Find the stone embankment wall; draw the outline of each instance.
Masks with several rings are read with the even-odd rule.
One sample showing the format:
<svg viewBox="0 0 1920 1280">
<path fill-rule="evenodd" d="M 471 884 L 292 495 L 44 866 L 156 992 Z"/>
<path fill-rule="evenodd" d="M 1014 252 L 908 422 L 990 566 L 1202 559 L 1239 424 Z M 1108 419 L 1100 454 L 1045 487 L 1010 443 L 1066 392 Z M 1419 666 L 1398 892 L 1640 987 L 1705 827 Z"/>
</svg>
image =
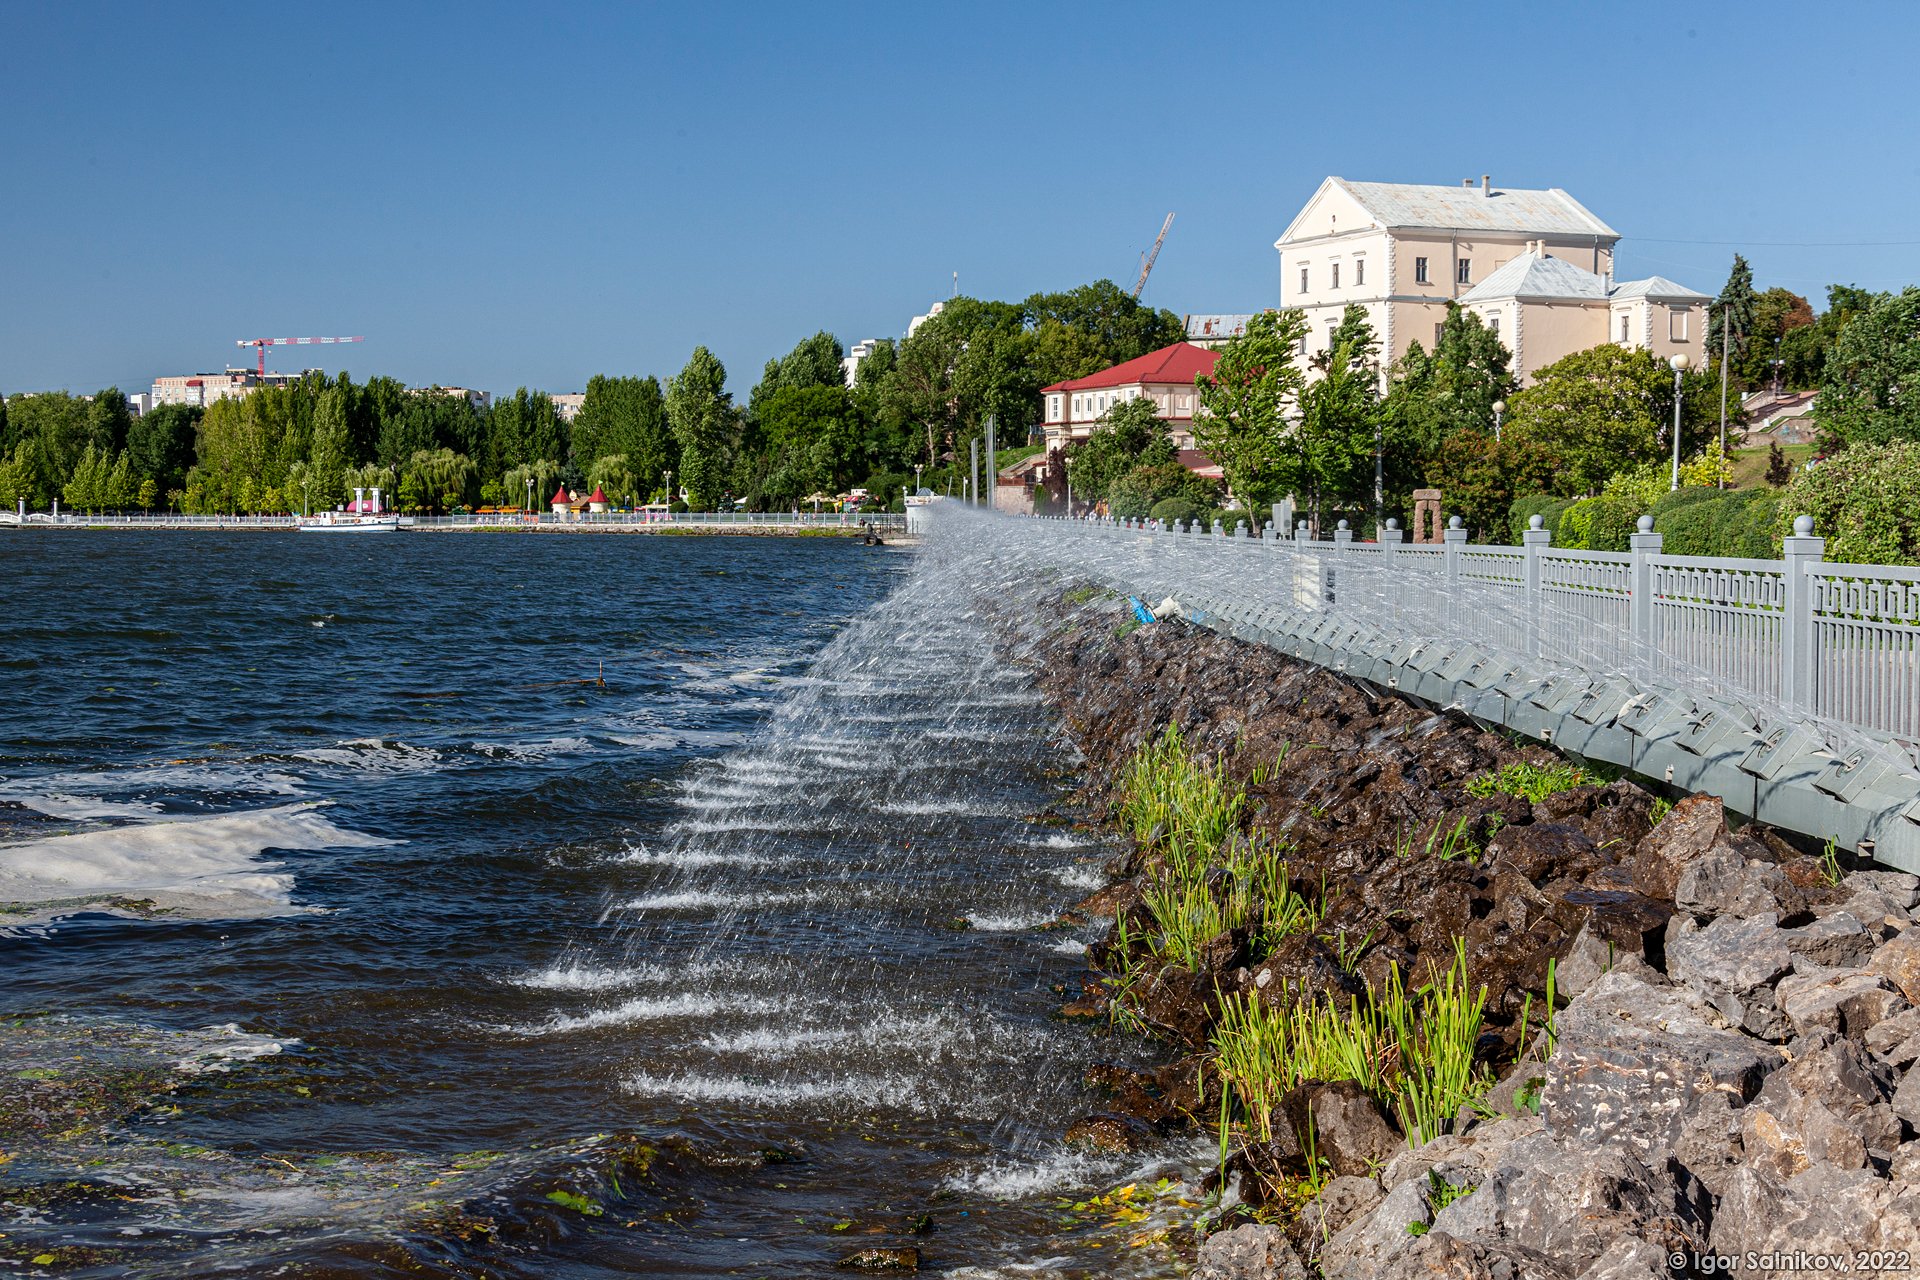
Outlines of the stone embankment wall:
<svg viewBox="0 0 1920 1280">
<path fill-rule="evenodd" d="M 1209 1039 L 1223 992 L 1258 993 L 1262 1001 L 1342 1000 L 1394 967 L 1416 976 L 1449 962 L 1462 941 L 1472 982 L 1489 988 L 1481 1057 L 1500 1077 L 1481 1109 L 1461 1112 L 1448 1133 L 1412 1150 L 1390 1114 L 1348 1084 L 1306 1085 L 1282 1104 L 1271 1144 L 1240 1143 L 1228 1167 L 1236 1189 L 1254 1198 L 1304 1171 L 1307 1151 L 1330 1179 L 1310 1202 L 1265 1206 L 1254 1221 L 1210 1236 L 1199 1254 L 1205 1280 L 1321 1274 L 1334 1280 L 1437 1276 L 1599 1280 L 1712 1274 L 1718 1257 L 1755 1270 L 1769 1254 L 1833 1255 L 1851 1275 L 1903 1274 L 1920 1260 L 1920 979 L 1919 878 L 1890 870 L 1843 873 L 1757 825 L 1732 830 L 1717 799 L 1689 796 L 1670 808 L 1630 780 L 1574 788 L 1539 800 L 1469 794 L 1469 781 L 1512 762 L 1558 763 L 1549 752 L 1261 648 L 1173 622 L 1130 630 L 1111 599 L 1069 609 L 1026 656 L 1084 752 L 1096 811 L 1131 757 L 1170 725 L 1245 779 L 1273 760 L 1281 764 L 1249 790 L 1252 826 L 1285 836 L 1294 884 L 1323 885 L 1327 914 L 1319 929 L 1257 957 L 1244 936 L 1221 935 L 1197 972 L 1167 966 L 1133 996 L 1135 1014 L 1184 1055 L 1161 1071 L 1097 1068 L 1116 1112 L 1077 1127 L 1095 1142 L 1211 1125 L 1220 1091 L 1209 1075 Z M 1083 908 L 1090 914 L 1137 913 L 1151 854 L 1135 854 Z M 1466 826 L 1472 854 L 1441 858 L 1426 834 Z M 1095 976 L 1067 1013 L 1099 1016 L 1113 989 Z M 1551 961 L 1559 995 L 1551 1044 L 1539 1027 Z M 1119 940 L 1112 934 L 1092 961 L 1111 970 Z"/>
</svg>

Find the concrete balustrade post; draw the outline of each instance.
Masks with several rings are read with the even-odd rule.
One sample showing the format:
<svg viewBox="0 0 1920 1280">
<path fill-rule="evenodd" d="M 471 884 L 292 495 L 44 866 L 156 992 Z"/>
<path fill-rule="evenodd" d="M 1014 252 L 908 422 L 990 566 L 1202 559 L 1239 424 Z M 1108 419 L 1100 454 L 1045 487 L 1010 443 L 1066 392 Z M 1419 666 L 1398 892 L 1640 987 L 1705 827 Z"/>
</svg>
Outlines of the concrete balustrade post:
<svg viewBox="0 0 1920 1280">
<path fill-rule="evenodd" d="M 1468 533 L 1464 528 L 1460 517 L 1456 515 L 1450 518 L 1448 527 L 1443 531 L 1443 550 L 1445 554 L 1446 574 L 1450 590 L 1457 585 L 1459 578 L 1459 553 L 1467 544 Z"/>
<path fill-rule="evenodd" d="M 1545 529 L 1543 517 L 1537 514 L 1529 517 L 1529 528 L 1523 532 L 1522 540 L 1524 555 L 1524 577 L 1529 623 L 1529 643 L 1531 654 L 1537 657 L 1541 650 L 1541 632 L 1546 602 L 1544 597 L 1542 581 L 1542 553 L 1551 546 L 1552 532 Z"/>
<path fill-rule="evenodd" d="M 1814 711 L 1818 701 L 1815 617 L 1816 589 L 1808 568 L 1824 560 L 1824 538 L 1813 536 L 1813 518 L 1804 515 L 1794 518 L 1792 535 L 1783 538 L 1784 582 L 1784 614 L 1781 627 L 1781 700 L 1790 711 L 1805 713 Z"/>
<path fill-rule="evenodd" d="M 1651 559 L 1661 553 L 1664 536 L 1653 531 L 1653 517 L 1643 514 L 1637 521 L 1638 531 L 1630 536 L 1630 603 L 1633 640 L 1642 664 L 1651 672 L 1655 650 L 1654 569 Z"/>
</svg>

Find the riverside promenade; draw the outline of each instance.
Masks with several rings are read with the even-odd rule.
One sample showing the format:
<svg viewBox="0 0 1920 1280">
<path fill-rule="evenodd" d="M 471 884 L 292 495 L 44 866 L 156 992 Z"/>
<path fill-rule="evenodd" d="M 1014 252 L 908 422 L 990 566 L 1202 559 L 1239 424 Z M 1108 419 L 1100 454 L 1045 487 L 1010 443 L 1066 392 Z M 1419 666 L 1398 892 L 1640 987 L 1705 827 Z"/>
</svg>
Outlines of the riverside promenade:
<svg viewBox="0 0 1920 1280">
<path fill-rule="evenodd" d="M 511 532 L 540 533 L 773 535 L 781 536 L 860 535 L 864 528 L 884 535 L 904 533 L 908 518 L 898 513 L 685 513 L 675 514 L 609 512 L 573 515 L 537 514 L 484 514 L 400 517 L 400 529 L 422 532 Z M 225 530 L 288 532 L 297 530 L 300 517 L 277 515 L 190 516 L 186 515 L 91 515 L 28 513 L 24 521 L 15 513 L 0 514 L 0 530 Z"/>
</svg>

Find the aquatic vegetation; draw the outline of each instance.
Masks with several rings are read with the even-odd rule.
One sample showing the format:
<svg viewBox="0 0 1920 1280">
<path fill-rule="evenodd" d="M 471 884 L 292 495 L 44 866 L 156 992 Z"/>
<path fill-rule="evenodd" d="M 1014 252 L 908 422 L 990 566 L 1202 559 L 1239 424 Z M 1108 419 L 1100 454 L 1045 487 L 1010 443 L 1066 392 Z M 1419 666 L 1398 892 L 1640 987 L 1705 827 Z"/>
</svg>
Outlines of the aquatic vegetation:
<svg viewBox="0 0 1920 1280">
<path fill-rule="evenodd" d="M 601 1216 L 605 1211 L 603 1206 L 587 1197 L 577 1193 L 557 1189 L 547 1193 L 545 1199 L 586 1216 Z"/>
<path fill-rule="evenodd" d="M 1396 967 L 1389 969 L 1384 987 L 1351 998 L 1345 1007 L 1309 1001 L 1274 1007 L 1253 994 L 1225 996 L 1214 1032 L 1215 1070 L 1232 1094 L 1240 1122 L 1264 1142 L 1272 1140 L 1273 1111 L 1286 1092 L 1309 1081 L 1353 1080 L 1395 1114 L 1413 1147 L 1447 1131 L 1460 1109 L 1484 1097 L 1493 1080 L 1475 1058 L 1487 997 L 1486 987 L 1472 988 L 1467 977 L 1464 944 L 1457 944 L 1454 963 L 1409 994 Z"/>
<path fill-rule="evenodd" d="M 1599 785 L 1602 780 L 1578 765 L 1562 762 L 1546 766 L 1517 762 L 1474 777 L 1466 785 L 1466 793 L 1477 798 L 1488 798 L 1495 794 L 1508 794 L 1536 803 L 1556 793 L 1584 786 Z"/>
</svg>

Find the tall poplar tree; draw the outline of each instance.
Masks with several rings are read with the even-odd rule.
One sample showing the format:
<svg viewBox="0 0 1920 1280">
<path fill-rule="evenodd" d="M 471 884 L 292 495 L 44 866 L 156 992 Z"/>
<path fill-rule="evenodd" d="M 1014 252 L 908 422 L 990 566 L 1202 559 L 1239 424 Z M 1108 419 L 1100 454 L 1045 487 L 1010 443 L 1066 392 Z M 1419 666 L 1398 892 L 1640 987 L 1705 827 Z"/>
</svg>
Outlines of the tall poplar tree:
<svg viewBox="0 0 1920 1280">
<path fill-rule="evenodd" d="M 703 346 L 698 346 L 679 375 L 670 380 L 665 395 L 666 412 L 681 453 L 678 483 L 687 490 L 690 505 L 698 509 L 711 509 L 722 497 L 729 466 L 729 451 L 735 414 L 730 395 L 725 390 L 726 371 L 721 361 Z"/>
</svg>

